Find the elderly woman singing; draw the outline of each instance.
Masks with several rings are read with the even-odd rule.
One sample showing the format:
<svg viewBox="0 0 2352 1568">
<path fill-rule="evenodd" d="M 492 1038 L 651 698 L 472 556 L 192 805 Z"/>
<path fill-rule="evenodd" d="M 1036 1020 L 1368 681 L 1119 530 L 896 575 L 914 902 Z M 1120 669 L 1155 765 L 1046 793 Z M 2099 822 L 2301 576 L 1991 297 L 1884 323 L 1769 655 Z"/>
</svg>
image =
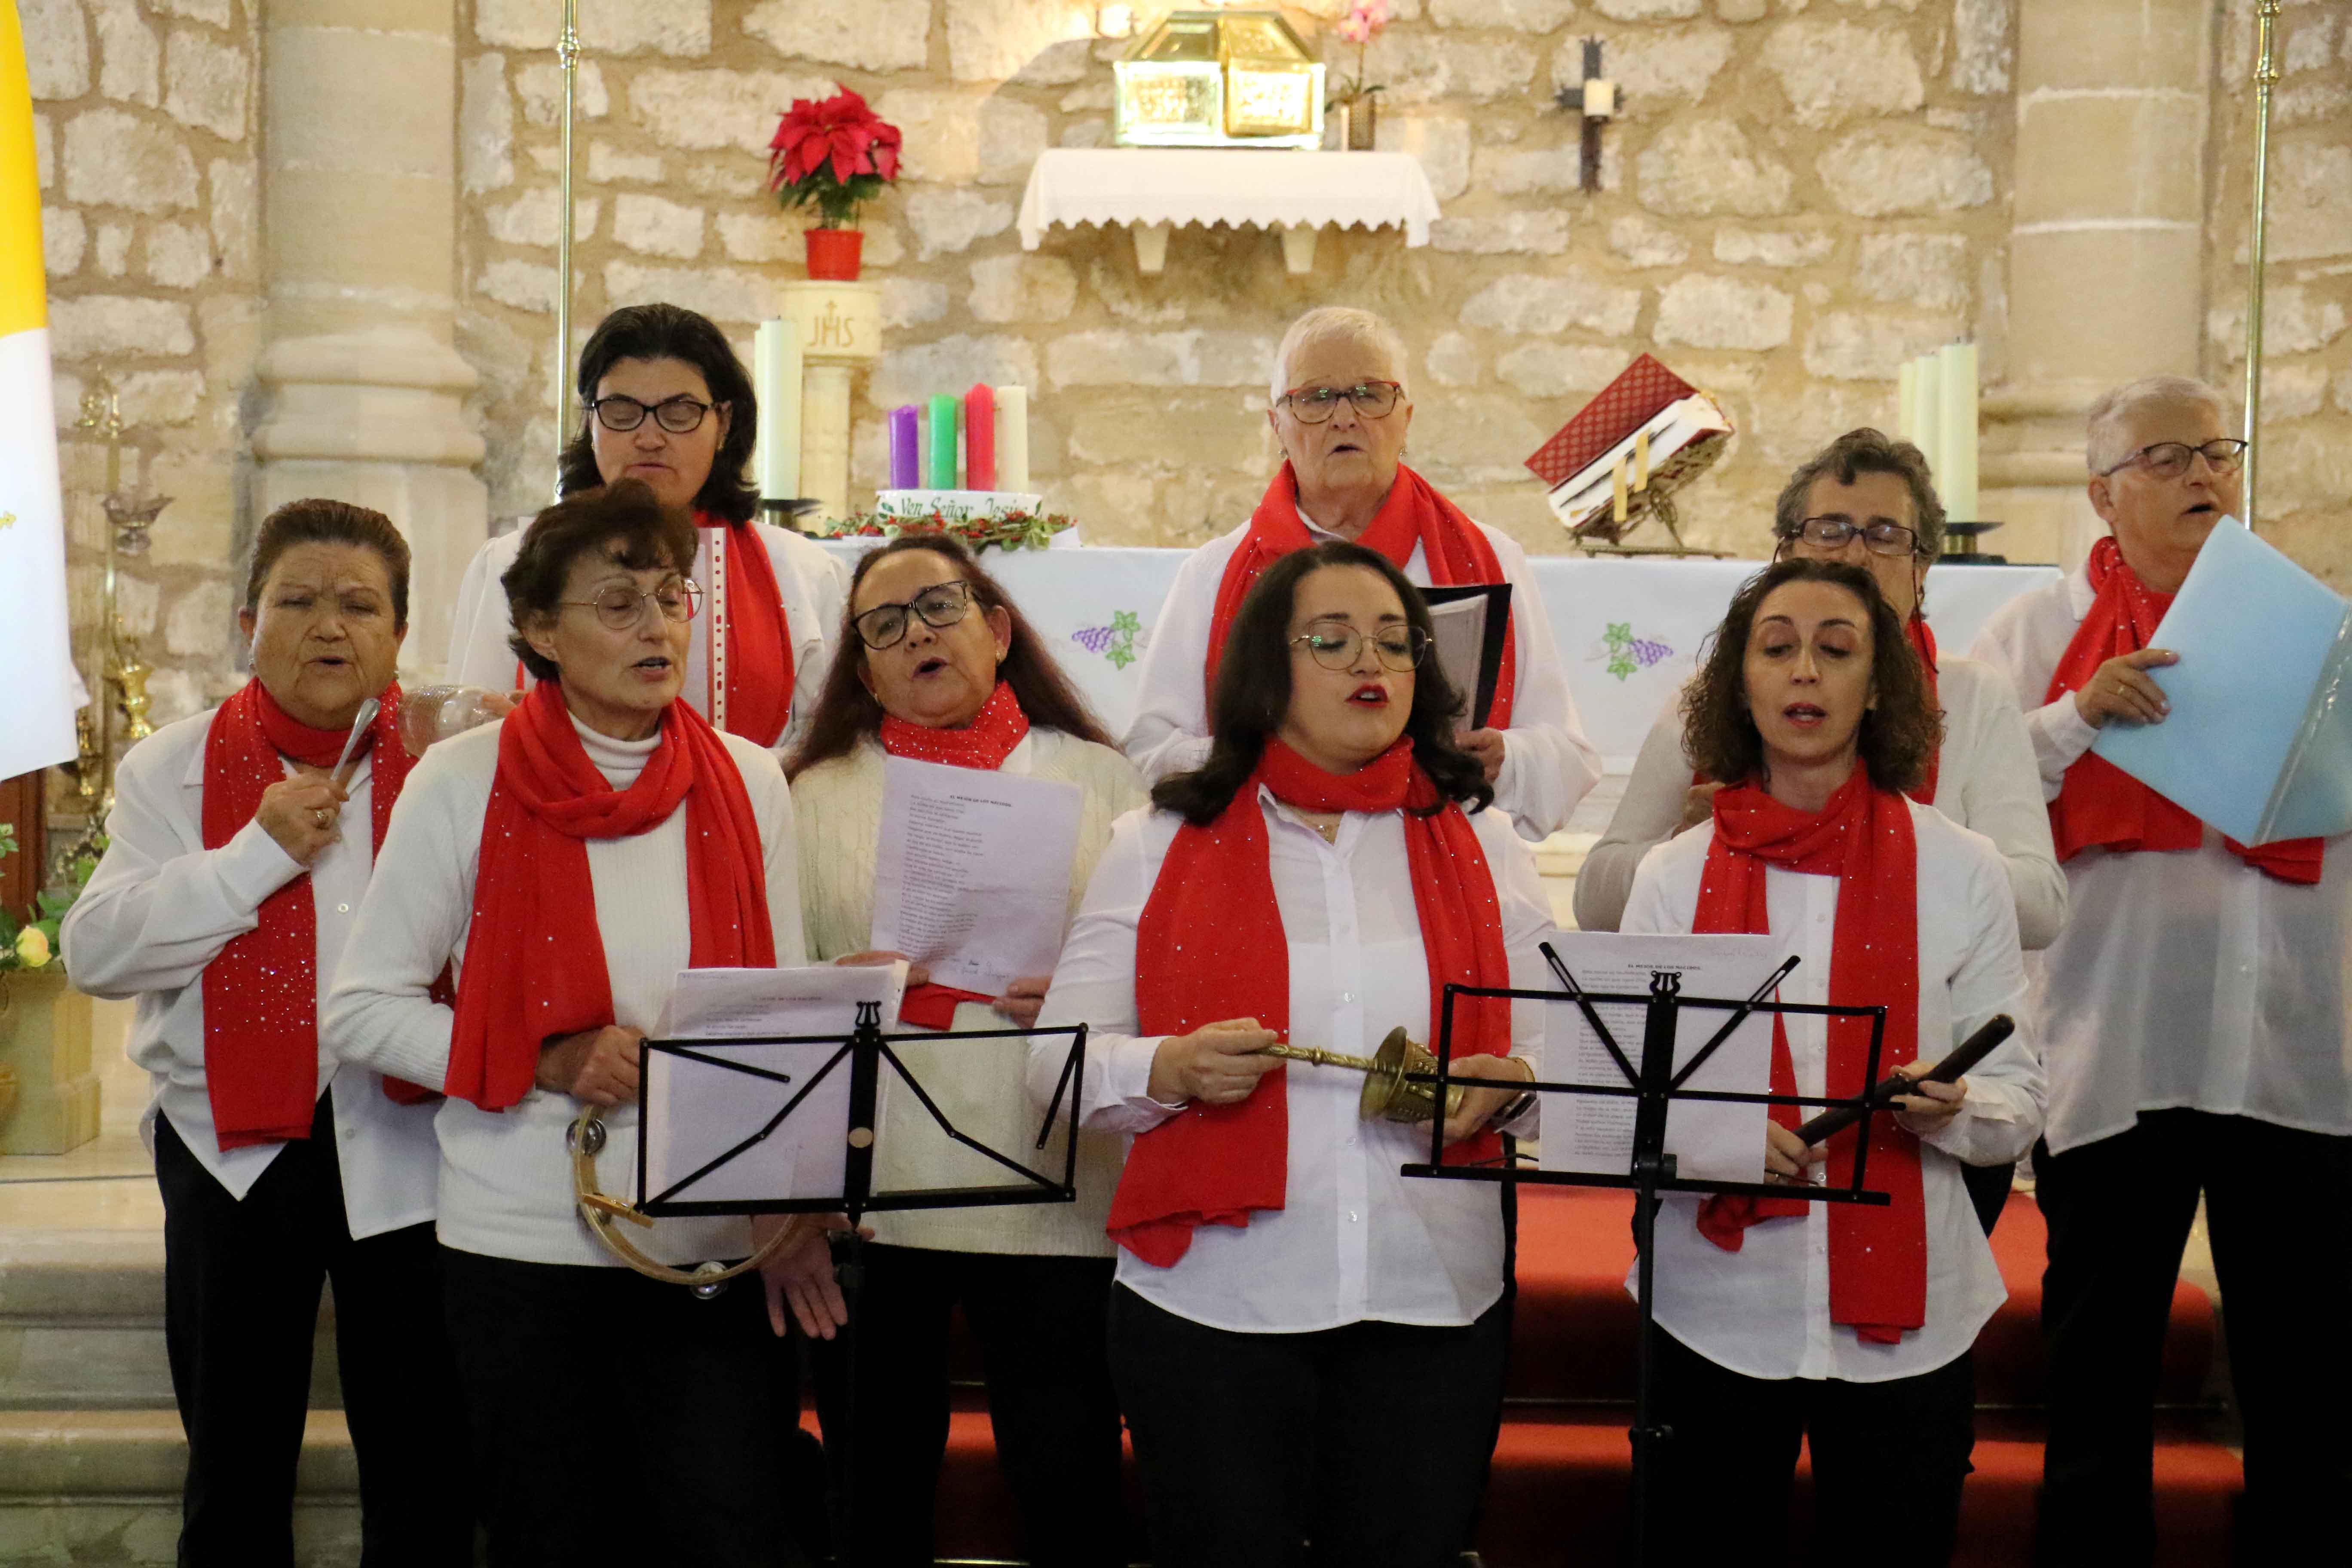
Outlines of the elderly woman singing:
<svg viewBox="0 0 2352 1568">
<path fill-rule="evenodd" d="M 293 1498 L 323 1278 L 334 1281 L 336 1343 L 361 1484 L 362 1560 L 367 1563 L 470 1564 L 473 1522 L 458 1464 L 465 1426 L 439 1308 L 433 1109 L 425 1091 L 338 1060 L 321 1047 L 319 1009 L 353 937 L 354 919 L 411 767 L 399 741 L 394 662 L 406 630 L 410 549 L 381 512 L 318 499 L 282 506 L 258 530 L 241 616 L 254 676 L 220 708 L 163 728 L 122 759 L 106 857 L 62 926 L 64 954 L 80 990 L 139 1003 L 129 1049 L 156 1085 L 147 1125 L 164 1209 L 166 1334 L 173 1386 L 188 1444 L 180 1563 L 291 1567 Z M 368 700 L 379 703 L 372 723 L 352 731 Z"/>
<path fill-rule="evenodd" d="M 718 731 L 680 697 L 689 626 L 698 607 L 692 526 L 639 483 L 569 497 L 532 522 L 503 582 L 518 630 L 514 646 L 538 683 L 504 721 L 436 745 L 419 763 L 328 1008 L 327 1033 L 343 1058 L 448 1090 L 436 1125 L 442 1152 L 439 1226 L 447 1312 L 474 1434 L 475 1475 L 488 1497 L 494 1564 L 613 1562 L 765 1565 L 790 1560 L 780 1455 L 790 1415 L 771 1405 L 771 1344 L 757 1291 L 734 1286 L 709 1300 L 620 1268 L 577 1215 L 565 1132 L 583 1104 L 604 1107 L 608 1163 L 626 1168 L 635 1157 L 639 1049 L 683 968 L 793 965 L 803 959 L 790 795 L 775 758 L 751 741 Z M 640 1244 L 671 1265 L 745 1258 L 752 1244 L 740 1218 L 666 1221 Z M 430 994 L 444 968 L 455 971 L 455 1008 Z"/>
<path fill-rule="evenodd" d="M 1249 522 L 1200 548 L 1182 564 L 1165 601 L 1142 660 L 1138 710 L 1122 743 L 1150 781 L 1200 766 L 1212 750 L 1209 695 L 1237 609 L 1258 577 L 1276 559 L 1320 541 L 1351 541 L 1381 553 L 1417 585 L 1508 584 L 1512 590 L 1503 663 L 1486 727 L 1457 733 L 1454 741 L 1477 759 L 1496 802 L 1528 838 L 1539 839 L 1560 828 L 1601 773 L 1598 753 L 1583 735 L 1546 614 L 1519 546 L 1501 531 L 1475 521 L 1402 459 L 1413 414 L 1402 342 L 1389 323 L 1368 310 L 1329 306 L 1308 311 L 1287 329 L 1273 366 L 1267 419 L 1286 459 Z"/>
<path fill-rule="evenodd" d="M 1452 740 L 1455 694 L 1433 659 L 1427 606 L 1387 556 L 1351 543 L 1328 542 L 1276 560 L 1239 606 L 1218 675 L 1213 746 L 1204 764 L 1156 785 L 1153 810 L 1118 824 L 1058 965 L 1041 1021 L 1093 1025 L 1080 1124 L 1133 1137 L 1108 1223 L 1121 1249 L 1109 1314 L 1112 1369 L 1143 1473 L 1155 1563 L 1161 1568 L 1273 1568 L 1304 1560 L 1351 1568 L 1439 1568 L 1465 1548 L 1495 1436 L 1507 1336 L 1502 1212 L 1479 1184 L 1402 1179 L 1399 1168 L 1428 1154 L 1427 1129 L 1360 1119 L 1362 1078 L 1330 1067 L 1287 1066 L 1264 1050 L 1276 1042 L 1369 1056 L 1394 1026 L 1431 1042 L 1444 984 L 1534 984 L 1549 916 L 1531 858 L 1490 799 L 1478 761 Z M 1478 1079 L 1444 1126 L 1457 1156 L 1497 1158 L 1488 1123 L 1524 1098 L 1538 1010 L 1490 999 L 1456 1002 L 1453 1072 Z M 1059 1054 L 1041 1044 L 1031 1055 L 1031 1094 L 1042 1106 L 1053 1091 Z"/>
</svg>

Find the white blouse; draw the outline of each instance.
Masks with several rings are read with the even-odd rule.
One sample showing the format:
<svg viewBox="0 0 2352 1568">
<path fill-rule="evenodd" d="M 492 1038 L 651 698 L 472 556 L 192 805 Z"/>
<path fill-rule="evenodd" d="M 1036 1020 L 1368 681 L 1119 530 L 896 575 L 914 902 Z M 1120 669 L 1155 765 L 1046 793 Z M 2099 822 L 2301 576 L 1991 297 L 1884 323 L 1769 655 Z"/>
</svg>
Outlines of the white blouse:
<svg viewBox="0 0 2352 1568">
<path fill-rule="evenodd" d="M 166 1116 L 188 1150 L 233 1197 L 241 1200 L 285 1147 L 278 1142 L 220 1150 L 205 1072 L 204 971 L 232 940 L 257 928 L 262 901 L 305 873 L 256 820 L 215 850 L 203 847 L 202 822 L 205 742 L 216 709 L 168 725 L 131 749 L 119 766 L 108 853 L 60 928 L 66 959 L 76 987 L 97 997 L 137 1001 L 128 1054 L 153 1077 L 154 1093 L 147 1116 Z M 334 1087 L 332 1108 L 348 1226 L 357 1239 L 434 1219 L 436 1164 L 431 1103 L 403 1107 L 385 1097 L 378 1072 L 341 1062 L 320 1046 L 316 1092 Z M 338 835 L 309 869 L 317 927 L 315 966 L 321 1017 L 369 879 L 373 858 L 372 767 L 361 763 L 340 816 Z"/>
<path fill-rule="evenodd" d="M 754 530 L 768 550 L 793 645 L 794 676 L 791 719 L 773 750 L 781 759 L 797 745 L 823 687 L 846 600 L 849 568 L 826 551 L 789 529 L 759 523 Z M 489 540 L 478 550 L 460 581 L 448 649 L 446 679 L 457 683 L 501 692 L 518 688 L 519 662 L 508 640 L 514 629 L 501 577 L 519 554 L 524 528 Z M 713 610 L 714 548 L 723 552 L 722 530 L 698 528 L 697 557 L 690 576 L 706 590 L 701 609 L 692 622 L 683 696 L 697 711 L 709 718 L 709 637 Z"/>
<path fill-rule="evenodd" d="M 2286 883 L 2245 864 L 2208 827 L 2195 850 L 2119 853 L 2087 847 L 2064 863 L 2072 912 L 2063 931 L 2032 967 L 2032 997 L 2052 1068 L 2048 1145 L 2060 1153 L 2131 1128 L 2142 1110 L 2187 1107 L 2327 1134 L 2352 1134 L 2352 1028 L 2347 1028 L 2347 965 L 2352 965 L 2352 834 L 2326 840 L 2322 879 L 2313 886 Z M 2068 768 L 2097 736 L 2069 695 L 2043 703 L 2054 670 L 2095 597 L 2082 570 L 2011 602 L 1988 623 L 1970 653 L 2006 674 L 2023 706 L 2045 797 L 2055 799 Z"/>
<path fill-rule="evenodd" d="M 1602 774 L 1600 754 L 1584 735 L 1544 605 L 1517 542 L 1480 523 L 1510 585 L 1517 679 L 1512 727 L 1504 732 L 1505 760 L 1494 784 L 1496 805 L 1508 814 L 1524 837 L 1538 841 L 1565 826 L 1577 805 Z M 1210 752 L 1204 671 L 1217 593 L 1229 561 L 1249 531 L 1247 523 L 1192 552 L 1178 570 L 1142 655 L 1136 712 L 1120 744 L 1150 782 L 1199 766 Z M 1403 574 L 1419 586 L 1432 582 L 1423 551 L 1417 543 Z M 1341 538 L 1308 521 L 1308 531 L 1318 543 Z"/>
<path fill-rule="evenodd" d="M 852 752 L 807 768 L 793 784 L 803 911 L 811 959 L 821 963 L 870 949 L 887 752 L 869 738 Z M 1115 1134 L 1080 1133 L 1076 1203 L 876 1212 L 868 1217 L 877 1241 L 894 1246 L 1008 1254 L 1109 1257 L 1112 1247 L 1103 1227 L 1123 1154 Z M 1058 1178 L 1062 1145 L 1037 1152 L 1033 1146 L 1041 1118 L 1025 1093 L 1026 1042 L 1017 1037 L 966 1042 L 940 1041 L 898 1045 L 893 1050 L 960 1131 Z M 1133 767 L 1118 751 L 1055 731 L 1033 728 L 1001 765 L 1003 773 L 1075 783 L 1083 790 L 1078 841 L 1071 869 L 1069 909 L 1074 915 L 1116 819 L 1142 804 L 1144 794 Z M 889 1092 L 884 1098 L 874 1177 L 877 1192 L 1007 1184 L 1018 1179 L 980 1154 L 951 1142 L 910 1094 Z M 986 1002 L 959 1005 L 950 1027 L 960 1032 L 1003 1030 L 1014 1026 Z"/>
<path fill-rule="evenodd" d="M 1163 1269 L 1120 1250 L 1117 1279 L 1160 1307 L 1197 1322 L 1234 1331 L 1312 1331 L 1369 1320 L 1456 1327 L 1475 1321 L 1502 1292 L 1503 1239 L 1499 1194 L 1490 1184 L 1402 1178 L 1399 1167 L 1428 1159 L 1429 1127 L 1359 1120 L 1360 1073 L 1287 1062 L 1289 1138 L 1285 1208 L 1252 1214 L 1247 1226 L 1200 1226 L 1183 1258 Z M 1262 789 L 1272 882 L 1288 944 L 1290 1043 L 1369 1056 L 1396 1026 L 1431 1041 L 1431 993 L 1400 813 L 1346 814 L 1334 844 Z M 1136 1135 L 1177 1113 L 1149 1097 L 1151 1060 L 1163 1037 L 1139 1037 L 1135 991 L 1137 924 L 1181 819 L 1158 811 L 1131 814 L 1118 824 L 1064 950 L 1040 1023 L 1090 1025 L 1081 1125 Z M 1494 879 L 1514 986 L 1535 987 L 1549 973 L 1537 948 L 1552 926 L 1532 858 L 1498 811 L 1472 817 Z M 1541 1043 L 1540 1004 L 1514 1005 L 1512 1055 L 1532 1057 Z M 1063 1053 L 1041 1047 L 1030 1055 L 1030 1095 L 1041 1108 L 1051 1097 Z"/>
<path fill-rule="evenodd" d="M 446 961 L 463 970 L 483 823 L 496 773 L 500 727 L 490 724 L 435 745 L 416 764 L 385 840 L 384 865 L 358 912 L 351 951 L 321 1017 L 327 1045 L 343 1058 L 422 1083 L 446 1082 L 454 1013 L 425 994 Z M 619 1267 L 578 1217 L 565 1135 L 582 1102 L 537 1087 L 506 1111 L 488 1111 L 454 1096 L 443 1102 L 435 1124 L 441 1150 L 438 1236 L 444 1244 L 467 1252 L 536 1263 Z M 616 1024 L 651 1033 L 691 950 L 686 882 L 686 809 L 682 806 L 656 826 L 634 836 L 584 841 Z M 777 965 L 804 963 L 790 795 L 774 757 L 740 737 L 724 734 L 760 827 Z M 654 1258 L 680 1266 L 749 1254 L 748 1226 L 741 1218 L 666 1219 L 632 1237 Z M 639 1110 L 632 1103 L 602 1113 L 608 1136 L 597 1167 L 605 1192 L 634 1197 Z M 589 756 L 616 790 L 633 783 L 659 740 L 623 743 L 574 723 Z"/>
<path fill-rule="evenodd" d="M 1935 807 L 1953 821 L 1990 837 L 2007 863 L 2021 938 L 2028 950 L 2044 947 L 2055 938 L 2066 916 L 2066 883 L 2057 865 L 2032 749 L 2016 700 L 2001 672 L 1974 660 L 1948 657 L 1939 659 L 1937 692 L 1945 721 Z M 1578 926 L 1590 931 L 1617 931 L 1642 857 L 1680 831 L 1684 800 L 1692 779 L 1678 702 L 1669 702 L 1650 731 L 1607 831 L 1587 856 L 1575 881 L 1574 906 Z"/>
<path fill-rule="evenodd" d="M 1805 1215 L 1767 1219 L 1748 1228 L 1739 1252 L 1724 1251 L 1696 1230 L 1697 1195 L 1668 1195 L 1658 1213 L 1655 1276 L 1658 1324 L 1707 1359 L 1746 1376 L 1877 1382 L 1930 1373 L 1964 1352 L 2007 1295 L 1988 1241 L 1962 1182 L 1960 1165 L 2012 1163 L 2029 1150 L 2042 1125 L 2044 1087 L 2029 1017 L 2010 885 L 2000 855 L 1989 840 L 1910 802 L 1916 847 L 1919 1058 L 1935 1061 L 1995 1015 L 2009 1013 L 2019 1029 L 1969 1075 L 1963 1110 L 1920 1142 L 1927 1265 L 1926 1325 L 1893 1344 L 1865 1342 L 1830 1318 L 1829 1205 L 1811 1204 Z M 1770 930 L 1801 962 L 1780 990 L 1780 1001 L 1819 1005 L 1828 1002 L 1839 879 L 1768 868 L 1765 896 Z M 1689 932 L 1714 828 L 1706 824 L 1677 837 L 1643 860 L 1623 921 L 1627 932 Z M 1793 1014 L 1783 1019 L 1799 1094 L 1824 1096 L 1827 1019 Z"/>
</svg>

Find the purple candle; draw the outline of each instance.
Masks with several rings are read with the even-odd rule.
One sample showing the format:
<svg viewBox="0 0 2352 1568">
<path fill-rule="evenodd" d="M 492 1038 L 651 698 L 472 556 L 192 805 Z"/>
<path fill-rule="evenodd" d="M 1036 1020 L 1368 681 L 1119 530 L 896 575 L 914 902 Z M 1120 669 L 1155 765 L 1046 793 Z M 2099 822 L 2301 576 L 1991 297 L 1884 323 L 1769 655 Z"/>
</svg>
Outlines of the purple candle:
<svg viewBox="0 0 2352 1568">
<path fill-rule="evenodd" d="M 889 417 L 890 488 L 894 489 L 912 489 L 919 488 L 919 440 L 917 406 L 909 405 L 893 409 Z"/>
</svg>

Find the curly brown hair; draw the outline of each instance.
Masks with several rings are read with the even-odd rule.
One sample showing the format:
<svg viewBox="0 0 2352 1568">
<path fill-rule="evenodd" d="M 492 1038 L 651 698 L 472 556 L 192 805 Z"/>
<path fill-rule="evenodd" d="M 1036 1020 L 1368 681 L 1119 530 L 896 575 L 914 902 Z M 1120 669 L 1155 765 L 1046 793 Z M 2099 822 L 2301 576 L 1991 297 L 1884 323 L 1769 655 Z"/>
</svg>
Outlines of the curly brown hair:
<svg viewBox="0 0 2352 1568">
<path fill-rule="evenodd" d="M 1762 741 L 1748 708 L 1744 666 L 1752 628 L 1761 605 L 1769 594 L 1790 583 L 1820 582 L 1846 589 L 1866 608 L 1871 632 L 1874 707 L 1864 715 L 1857 736 L 1858 751 L 1874 787 L 1899 792 L 1917 787 L 1943 735 L 1942 717 L 1929 690 L 1924 669 L 1904 634 L 1902 624 L 1866 570 L 1848 563 L 1801 558 L 1779 562 L 1748 581 L 1736 595 L 1720 626 L 1712 634 L 1704 661 L 1681 698 L 1685 752 L 1695 770 L 1725 784 L 1762 780 L 1766 770 Z"/>
<path fill-rule="evenodd" d="M 573 563 L 582 555 L 600 551 L 614 563 L 635 572 L 667 566 L 684 575 L 692 572 L 697 552 L 696 526 L 685 513 L 666 510 L 645 482 L 628 478 L 605 486 L 573 491 L 541 511 L 525 530 L 518 555 L 500 578 L 515 628 L 508 644 L 535 680 L 561 679 L 561 668 L 530 645 L 525 629 L 552 621 L 561 613 L 562 595 Z"/>
</svg>

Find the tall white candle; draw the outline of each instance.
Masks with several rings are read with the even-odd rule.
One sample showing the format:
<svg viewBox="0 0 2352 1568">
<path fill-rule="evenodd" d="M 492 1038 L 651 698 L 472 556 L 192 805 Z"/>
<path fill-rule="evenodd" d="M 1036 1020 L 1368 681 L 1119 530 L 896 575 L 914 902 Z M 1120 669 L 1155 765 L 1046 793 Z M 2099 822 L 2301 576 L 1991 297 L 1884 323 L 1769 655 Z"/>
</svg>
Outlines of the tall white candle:
<svg viewBox="0 0 2352 1568">
<path fill-rule="evenodd" d="M 762 500 L 791 500 L 800 495 L 801 476 L 803 354 L 796 322 L 778 320 L 761 323 L 755 340 L 756 393 L 759 407 L 757 469 Z"/>
<path fill-rule="evenodd" d="M 997 423 L 996 438 L 997 489 L 1003 492 L 1024 493 L 1030 490 L 1028 418 L 1028 389 L 1016 384 L 994 387 Z"/>
<path fill-rule="evenodd" d="M 1900 439 L 1916 444 L 1918 439 L 1916 399 L 1919 364 L 1916 359 L 1904 363 L 1899 371 L 1897 435 Z"/>
<path fill-rule="evenodd" d="M 1938 443 L 1943 461 L 1937 476 L 1938 492 L 1950 520 L 1979 521 L 1978 444 L 1978 350 L 1971 342 L 1945 346 L 1937 357 L 1941 431 Z"/>
<path fill-rule="evenodd" d="M 1941 427 L 1941 384 L 1935 354 L 1922 356 L 1915 374 L 1915 441 L 1926 457 L 1939 496 L 1943 492 L 1945 464 L 1940 447 Z"/>
</svg>

